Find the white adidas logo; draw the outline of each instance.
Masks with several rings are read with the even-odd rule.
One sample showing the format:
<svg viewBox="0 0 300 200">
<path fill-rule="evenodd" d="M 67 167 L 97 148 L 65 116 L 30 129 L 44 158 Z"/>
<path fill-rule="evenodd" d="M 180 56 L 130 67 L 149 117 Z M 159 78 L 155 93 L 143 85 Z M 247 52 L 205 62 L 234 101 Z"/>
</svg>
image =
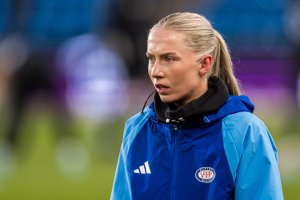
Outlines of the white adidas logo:
<svg viewBox="0 0 300 200">
<path fill-rule="evenodd" d="M 151 174 L 151 173 L 148 161 L 146 161 L 143 165 L 139 166 L 140 167 L 136 169 L 135 168 L 134 173 L 139 174 Z"/>
</svg>

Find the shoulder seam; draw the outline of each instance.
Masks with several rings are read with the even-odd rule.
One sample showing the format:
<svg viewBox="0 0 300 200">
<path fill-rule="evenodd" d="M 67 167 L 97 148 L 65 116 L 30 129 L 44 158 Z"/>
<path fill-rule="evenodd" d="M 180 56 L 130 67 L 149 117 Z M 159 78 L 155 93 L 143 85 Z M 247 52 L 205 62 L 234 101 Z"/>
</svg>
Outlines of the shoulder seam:
<svg viewBox="0 0 300 200">
<path fill-rule="evenodd" d="M 224 127 L 225 127 L 232 142 L 233 142 L 235 151 L 239 159 L 241 157 L 242 153 L 243 152 L 239 153 L 241 154 L 239 155 L 236 144 L 232 137 L 232 135 L 227 126 L 225 121 L 223 120 Z"/>
</svg>

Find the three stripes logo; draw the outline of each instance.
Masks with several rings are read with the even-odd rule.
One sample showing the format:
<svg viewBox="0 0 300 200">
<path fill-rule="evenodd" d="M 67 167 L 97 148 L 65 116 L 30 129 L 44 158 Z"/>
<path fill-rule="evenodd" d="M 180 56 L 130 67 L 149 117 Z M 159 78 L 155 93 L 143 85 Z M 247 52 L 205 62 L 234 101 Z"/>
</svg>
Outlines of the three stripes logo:
<svg viewBox="0 0 300 200">
<path fill-rule="evenodd" d="M 151 172 L 148 161 L 147 161 L 142 165 L 138 167 L 140 168 L 135 169 L 134 172 L 136 174 L 151 174 Z"/>
</svg>

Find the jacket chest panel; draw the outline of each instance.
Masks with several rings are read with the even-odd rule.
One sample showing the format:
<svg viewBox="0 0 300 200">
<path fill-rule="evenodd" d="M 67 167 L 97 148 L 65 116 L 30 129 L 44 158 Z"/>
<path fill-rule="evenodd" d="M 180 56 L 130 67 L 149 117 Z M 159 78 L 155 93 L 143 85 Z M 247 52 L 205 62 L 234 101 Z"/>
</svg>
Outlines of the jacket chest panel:
<svg viewBox="0 0 300 200">
<path fill-rule="evenodd" d="M 233 183 L 230 171 L 224 151 L 222 136 L 221 123 L 214 126 L 203 129 L 191 129 L 187 130 L 172 126 L 156 126 L 153 133 L 153 125 L 147 125 L 141 129 L 130 150 L 128 161 L 128 168 L 132 185 L 134 187 L 133 196 L 138 199 L 143 197 L 139 195 L 146 195 L 152 198 L 167 199 L 191 199 L 202 196 L 206 200 L 205 194 L 210 199 L 216 192 L 224 197 L 230 196 Z M 149 167 L 148 174 L 146 168 Z M 214 180 L 209 180 L 212 176 Z"/>
</svg>

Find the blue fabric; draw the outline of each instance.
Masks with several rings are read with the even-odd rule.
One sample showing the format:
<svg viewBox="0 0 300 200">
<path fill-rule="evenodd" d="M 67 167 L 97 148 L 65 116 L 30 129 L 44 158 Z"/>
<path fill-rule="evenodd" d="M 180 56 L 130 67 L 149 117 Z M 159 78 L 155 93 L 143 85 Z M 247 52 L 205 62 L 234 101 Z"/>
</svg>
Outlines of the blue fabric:
<svg viewBox="0 0 300 200">
<path fill-rule="evenodd" d="M 280 176 L 277 164 L 277 150 L 274 142 L 269 132 L 263 123 L 254 115 L 249 113 L 241 112 L 228 116 L 223 119 L 223 135 L 225 151 L 230 165 L 231 173 L 235 181 L 235 199 L 255 199 L 283 199 L 282 189 L 281 185 Z"/>
<path fill-rule="evenodd" d="M 120 200 L 128 200 L 132 199 L 131 191 L 130 182 L 127 166 L 127 159 L 128 151 L 132 143 L 136 136 L 140 131 L 140 129 L 148 118 L 150 113 L 146 113 L 142 115 L 138 114 L 133 117 L 126 122 L 125 127 L 120 153 L 118 161 L 117 168 L 116 172 L 113 186 L 113 190 L 111 194 L 111 199 Z"/>
<path fill-rule="evenodd" d="M 166 199 L 223 199 L 283 199 L 280 178 L 277 163 L 277 153 L 275 145 L 266 127 L 252 112 L 254 107 L 247 97 L 243 96 L 229 97 L 228 101 L 216 112 L 199 119 L 200 126 L 189 128 L 157 122 L 152 103 L 143 114 L 138 114 L 127 121 L 111 196 L 112 200 L 129 199 L 157 199 L 161 200 Z"/>
</svg>

